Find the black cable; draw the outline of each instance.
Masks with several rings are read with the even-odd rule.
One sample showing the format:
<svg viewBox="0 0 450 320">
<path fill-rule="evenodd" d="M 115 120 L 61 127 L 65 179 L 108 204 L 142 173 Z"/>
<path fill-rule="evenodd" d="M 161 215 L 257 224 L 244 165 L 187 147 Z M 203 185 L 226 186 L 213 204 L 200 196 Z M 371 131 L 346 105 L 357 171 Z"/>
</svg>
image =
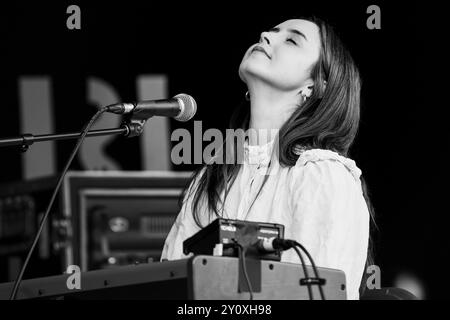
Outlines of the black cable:
<svg viewBox="0 0 450 320">
<path fill-rule="evenodd" d="M 10 300 L 15 300 L 19 286 L 21 282 L 26 268 L 29 263 L 32 254 L 36 246 L 52 207 L 62 183 L 66 173 L 68 170 L 78 150 L 85 138 L 90 128 L 100 115 L 108 110 L 105 106 L 99 110 L 93 116 L 85 127 L 63 170 L 60 176 L 44 215 L 41 221 L 37 232 L 35 236 L 24 263 L 15 281 L 13 289 L 10 296 Z"/>
<path fill-rule="evenodd" d="M 319 274 L 313 259 L 309 253 L 303 245 L 294 240 L 286 239 L 274 238 L 269 246 L 270 250 L 282 250 L 284 251 L 293 248 L 297 253 L 301 261 L 305 275 L 305 279 L 301 279 L 301 284 L 308 285 L 308 290 L 310 289 L 309 285 L 316 284 L 319 286 L 319 292 L 322 300 L 325 300 L 325 298 L 322 286 L 325 282 L 325 280 L 320 278 Z M 306 269 L 304 261 L 301 253 L 297 247 L 298 247 L 306 254 L 308 258 L 311 263 L 315 277 L 316 278 L 310 278 Z M 265 245 L 259 242 L 257 247 L 264 250 Z M 312 296 L 310 292 L 310 300 Z"/>
<path fill-rule="evenodd" d="M 325 300 L 325 298 L 322 286 L 323 284 L 320 279 L 318 271 L 314 262 L 314 261 L 309 253 L 303 245 L 296 241 L 292 241 L 295 245 L 293 248 L 299 247 L 307 256 L 309 260 L 311 263 L 315 276 L 317 281 L 319 281 L 318 284 L 319 292 L 322 300 Z"/>
<path fill-rule="evenodd" d="M 295 250 L 301 261 L 302 266 L 305 278 L 310 280 L 309 275 L 308 270 L 307 270 L 304 259 L 299 249 L 295 246 L 291 247 Z M 312 290 L 310 281 L 306 283 L 308 290 L 309 298 L 310 300 L 314 300 Z"/>
<path fill-rule="evenodd" d="M 237 249 L 238 247 L 239 257 L 239 261 L 241 262 L 243 270 L 244 276 L 244 277 L 246 281 L 250 296 L 250 300 L 253 300 L 253 292 L 250 280 L 247 272 L 246 265 L 246 248 L 244 247 L 240 244 L 236 242 L 235 242 Z"/>
</svg>

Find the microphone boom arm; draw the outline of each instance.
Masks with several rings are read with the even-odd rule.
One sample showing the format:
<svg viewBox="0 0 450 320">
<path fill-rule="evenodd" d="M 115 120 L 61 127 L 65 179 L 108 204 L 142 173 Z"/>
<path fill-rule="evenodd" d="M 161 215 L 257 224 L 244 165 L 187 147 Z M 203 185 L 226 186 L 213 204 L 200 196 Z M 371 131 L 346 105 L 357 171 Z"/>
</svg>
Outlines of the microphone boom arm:
<svg viewBox="0 0 450 320">
<path fill-rule="evenodd" d="M 76 132 L 74 133 L 51 134 L 35 135 L 27 133 L 17 137 L 0 139 L 0 147 L 13 146 L 20 146 L 23 152 L 27 151 L 29 147 L 36 142 L 53 141 L 75 139 L 79 138 L 81 136 L 81 132 Z M 143 126 L 145 121 L 131 119 L 123 122 L 119 128 L 92 130 L 88 131 L 87 137 L 91 137 L 109 135 L 122 135 L 126 137 L 130 137 L 139 136 L 143 131 Z"/>
</svg>

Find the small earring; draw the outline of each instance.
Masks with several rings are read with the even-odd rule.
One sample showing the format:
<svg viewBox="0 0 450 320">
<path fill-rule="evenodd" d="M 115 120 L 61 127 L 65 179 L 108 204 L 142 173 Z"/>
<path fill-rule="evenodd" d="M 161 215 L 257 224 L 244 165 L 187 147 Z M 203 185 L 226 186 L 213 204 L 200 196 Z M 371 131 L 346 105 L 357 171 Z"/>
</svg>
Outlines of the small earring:
<svg viewBox="0 0 450 320">
<path fill-rule="evenodd" d="M 250 95 L 248 90 L 245 95 L 245 99 L 248 101 L 250 101 Z"/>
<path fill-rule="evenodd" d="M 303 103 L 309 98 L 306 94 L 302 92 L 301 95 L 302 99 L 302 103 Z"/>
</svg>

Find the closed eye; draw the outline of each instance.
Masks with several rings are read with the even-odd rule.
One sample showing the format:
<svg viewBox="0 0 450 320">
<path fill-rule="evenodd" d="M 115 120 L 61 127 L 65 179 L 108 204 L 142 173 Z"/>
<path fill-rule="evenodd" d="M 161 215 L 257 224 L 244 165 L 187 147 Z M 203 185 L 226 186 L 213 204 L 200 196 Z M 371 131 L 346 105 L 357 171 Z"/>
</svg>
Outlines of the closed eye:
<svg viewBox="0 0 450 320">
<path fill-rule="evenodd" d="M 294 44 L 297 45 L 297 43 L 291 38 L 289 38 L 285 41 L 290 42 Z"/>
</svg>

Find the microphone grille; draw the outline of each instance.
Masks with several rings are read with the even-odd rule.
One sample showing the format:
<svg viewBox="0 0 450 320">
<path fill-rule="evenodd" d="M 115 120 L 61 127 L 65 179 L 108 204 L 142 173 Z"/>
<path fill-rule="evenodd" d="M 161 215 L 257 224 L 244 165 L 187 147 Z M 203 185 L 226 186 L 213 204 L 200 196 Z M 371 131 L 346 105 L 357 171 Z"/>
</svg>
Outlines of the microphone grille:
<svg viewBox="0 0 450 320">
<path fill-rule="evenodd" d="M 176 120 L 184 122 L 190 120 L 195 114 L 197 109 L 197 105 L 195 101 L 190 95 L 184 94 L 179 94 L 174 97 L 174 98 L 178 100 L 180 103 L 181 110 L 179 114 L 175 117 L 174 117 Z"/>
</svg>

